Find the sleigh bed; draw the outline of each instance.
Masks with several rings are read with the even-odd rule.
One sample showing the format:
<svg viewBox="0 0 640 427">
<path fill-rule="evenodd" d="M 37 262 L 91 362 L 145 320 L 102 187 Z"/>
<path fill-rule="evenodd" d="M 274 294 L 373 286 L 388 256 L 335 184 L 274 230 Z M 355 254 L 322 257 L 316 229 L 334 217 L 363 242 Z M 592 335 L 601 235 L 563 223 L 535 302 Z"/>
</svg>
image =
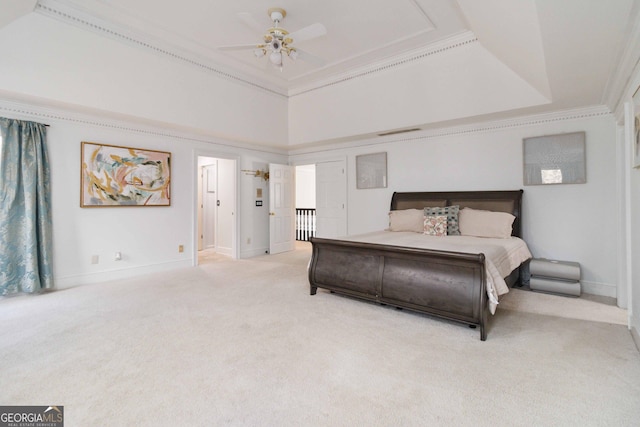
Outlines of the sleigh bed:
<svg viewBox="0 0 640 427">
<path fill-rule="evenodd" d="M 399 308 L 404 308 L 458 322 L 479 328 L 481 341 L 486 339 L 487 311 L 493 312 L 498 302 L 498 296 L 521 281 L 520 265 L 531 256 L 521 238 L 521 212 L 522 190 L 512 191 L 435 192 L 394 193 L 391 202 L 391 213 L 410 212 L 415 209 L 452 207 L 471 208 L 464 212 L 505 212 L 514 216 L 510 238 L 508 233 L 501 239 L 467 236 L 453 236 L 435 237 L 409 231 L 384 231 L 337 239 L 311 238 L 312 254 L 309 269 L 310 294 L 315 295 L 318 288 Z M 506 268 L 503 262 L 507 252 L 517 253 L 518 259 L 509 261 Z M 502 248 L 504 243 L 513 247 Z M 468 239 L 472 245 L 465 245 Z M 500 263 L 499 269 L 493 263 Z M 497 256 L 499 261 L 492 261 Z"/>
</svg>

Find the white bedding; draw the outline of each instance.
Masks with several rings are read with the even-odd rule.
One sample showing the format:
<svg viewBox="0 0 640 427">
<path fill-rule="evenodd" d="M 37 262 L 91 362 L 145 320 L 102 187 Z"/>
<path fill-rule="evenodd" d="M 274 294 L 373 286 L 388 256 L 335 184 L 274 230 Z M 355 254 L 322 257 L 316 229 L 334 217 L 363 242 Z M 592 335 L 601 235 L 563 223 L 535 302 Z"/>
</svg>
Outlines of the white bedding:
<svg viewBox="0 0 640 427">
<path fill-rule="evenodd" d="M 485 261 L 487 276 L 487 292 L 491 314 L 495 313 L 500 295 L 507 293 L 509 289 L 504 279 L 523 262 L 531 258 L 532 256 L 526 244 L 522 239 L 515 237 L 505 238 L 489 238 L 466 236 L 450 236 L 442 237 L 425 235 L 420 233 L 408 232 L 379 231 L 359 235 L 347 236 L 339 239 L 342 240 L 429 249 L 478 254 L 482 252 L 485 256 Z"/>
</svg>

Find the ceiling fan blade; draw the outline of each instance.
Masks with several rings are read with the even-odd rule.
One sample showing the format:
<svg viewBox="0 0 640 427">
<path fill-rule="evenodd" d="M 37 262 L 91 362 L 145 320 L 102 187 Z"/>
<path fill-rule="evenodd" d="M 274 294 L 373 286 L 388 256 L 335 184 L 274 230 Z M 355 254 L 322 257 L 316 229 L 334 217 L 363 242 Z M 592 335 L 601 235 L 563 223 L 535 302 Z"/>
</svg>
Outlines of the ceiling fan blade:
<svg viewBox="0 0 640 427">
<path fill-rule="evenodd" d="M 316 23 L 293 32 L 287 36 L 292 39 L 294 43 L 308 40 L 325 35 L 327 31 L 323 24 Z"/>
<path fill-rule="evenodd" d="M 238 45 L 222 46 L 217 48 L 217 49 L 222 50 L 244 50 L 255 49 L 260 47 L 260 45 L 256 44 L 246 44 L 244 45 Z"/>
<path fill-rule="evenodd" d="M 241 12 L 236 15 L 242 22 L 250 28 L 255 31 L 259 34 L 263 33 L 267 25 L 262 25 L 253 15 L 247 12 Z"/>
<path fill-rule="evenodd" d="M 295 49 L 298 55 L 297 58 L 304 61 L 317 66 L 320 67 L 326 65 L 326 60 L 323 59 L 319 57 L 309 53 L 306 51 L 296 48 Z"/>
</svg>

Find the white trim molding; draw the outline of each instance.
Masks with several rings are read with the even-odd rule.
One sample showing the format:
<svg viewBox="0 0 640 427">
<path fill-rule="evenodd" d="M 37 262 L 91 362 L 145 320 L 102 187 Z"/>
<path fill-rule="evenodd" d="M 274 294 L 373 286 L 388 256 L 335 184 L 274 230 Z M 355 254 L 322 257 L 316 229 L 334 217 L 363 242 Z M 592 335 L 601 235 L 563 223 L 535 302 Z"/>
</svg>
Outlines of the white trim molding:
<svg viewBox="0 0 640 427">
<path fill-rule="evenodd" d="M 203 51 L 202 47 L 187 40 L 181 40 L 173 44 L 163 40 L 175 38 L 175 34 L 167 34 L 165 29 L 151 28 L 147 25 L 144 33 L 137 28 L 144 23 L 135 21 L 132 17 L 119 14 L 111 9 L 104 9 L 104 16 L 95 16 L 73 4 L 64 0 L 39 0 L 34 9 L 37 13 L 120 42 L 193 66 L 224 79 L 268 92 L 277 96 L 287 98 L 325 87 L 338 84 L 375 73 L 387 71 L 391 68 L 401 66 L 478 41 L 473 32 L 466 30 L 456 35 L 418 49 L 414 49 L 365 65 L 354 65 L 347 71 L 331 75 L 331 66 L 323 74 L 330 76 L 310 83 L 302 83 L 308 76 L 303 76 L 287 81 L 267 75 L 261 77 L 255 74 L 255 70 L 240 61 L 234 61 L 232 65 L 225 65 L 229 58 L 211 50 Z M 427 29 L 423 33 L 431 32 L 435 27 L 432 21 L 416 1 L 411 1 L 425 20 Z M 345 59 L 343 66 L 353 61 L 362 64 L 362 57 Z"/>
<path fill-rule="evenodd" d="M 177 260 L 139 266 L 112 270 L 102 270 L 98 272 L 93 272 L 68 276 L 54 277 L 54 289 L 58 290 L 63 289 L 90 284 L 97 284 L 115 280 L 123 279 L 173 270 L 180 268 L 187 268 L 191 267 L 191 258 L 187 259 Z"/>
<path fill-rule="evenodd" d="M 159 39 L 132 29 L 117 25 L 105 19 L 102 19 L 57 0 L 39 0 L 35 8 L 35 12 L 101 35 L 117 41 L 150 51 L 154 53 L 198 68 L 224 79 L 229 80 L 279 96 L 286 98 L 286 92 L 283 88 L 252 77 L 238 68 L 240 64 L 233 69 L 220 63 L 209 60 L 192 50 L 169 45 Z"/>
<path fill-rule="evenodd" d="M 435 127 L 431 129 L 403 134 L 384 136 L 380 137 L 371 135 L 350 141 L 329 143 L 304 147 L 290 148 L 289 156 L 298 156 L 304 154 L 314 154 L 339 149 L 369 146 L 410 141 L 416 141 L 453 136 L 497 131 L 562 121 L 578 120 L 588 118 L 608 116 L 612 114 L 607 106 L 600 105 L 576 109 L 564 110 L 548 113 L 536 114 L 501 120 L 478 122 L 472 124 L 446 127 Z"/>
<path fill-rule="evenodd" d="M 629 26 L 624 30 L 627 35 L 625 38 L 628 42 L 619 54 L 610 78 L 603 93 L 603 103 L 609 106 L 619 120 L 624 116 L 624 103 L 627 99 L 626 92 L 631 84 L 630 77 L 636 75 L 640 62 L 640 2 L 633 2 L 630 13 L 635 19 L 629 19 Z"/>
<path fill-rule="evenodd" d="M 423 48 L 409 51 L 385 60 L 352 69 L 348 71 L 305 85 L 300 85 L 289 90 L 289 97 L 300 95 L 313 91 L 377 73 L 387 71 L 392 68 L 405 65 L 412 62 L 418 61 L 430 56 L 441 53 L 473 43 L 479 42 L 476 37 L 471 31 L 464 31 L 463 33 L 429 45 Z"/>
<path fill-rule="evenodd" d="M 126 132 L 151 135 L 174 139 L 211 144 L 233 156 L 238 149 L 262 153 L 287 155 L 287 150 L 268 146 L 261 146 L 237 141 L 221 139 L 217 137 L 187 132 L 163 122 L 155 122 L 145 119 L 138 119 L 134 117 L 111 117 L 109 112 L 87 111 L 76 111 L 70 108 L 51 105 L 33 100 L 34 103 L 3 99 L 0 92 L 0 113 L 19 119 L 44 122 L 57 121 L 108 128 Z"/>
<path fill-rule="evenodd" d="M 633 340 L 636 346 L 636 348 L 640 353 L 640 335 L 634 325 L 630 328 L 630 332 Z"/>
<path fill-rule="evenodd" d="M 587 294 L 603 296 L 612 298 L 617 299 L 617 285 L 613 284 L 594 282 L 582 280 L 581 282 L 582 292 Z"/>
</svg>

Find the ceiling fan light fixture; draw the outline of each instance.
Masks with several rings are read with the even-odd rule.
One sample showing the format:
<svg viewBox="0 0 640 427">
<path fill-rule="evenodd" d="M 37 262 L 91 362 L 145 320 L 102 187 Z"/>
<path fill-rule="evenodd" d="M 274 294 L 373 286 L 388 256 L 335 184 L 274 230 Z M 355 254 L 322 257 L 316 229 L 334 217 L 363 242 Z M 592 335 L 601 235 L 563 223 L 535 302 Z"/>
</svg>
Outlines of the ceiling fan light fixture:
<svg viewBox="0 0 640 427">
<path fill-rule="evenodd" d="M 226 46 L 219 47 L 220 50 L 252 50 L 256 58 L 268 57 L 270 63 L 281 71 L 283 70 L 284 55 L 288 56 L 293 61 L 299 60 L 308 61 L 320 66 L 324 65 L 324 61 L 302 50 L 298 51 L 292 46 L 295 39 L 299 42 L 322 36 L 326 34 L 326 29 L 322 24 L 318 23 L 312 24 L 291 33 L 284 28 L 280 27 L 280 23 L 287 15 L 286 11 L 281 8 L 270 8 L 267 12 L 273 23 L 273 27 L 269 28 L 263 36 L 263 42 L 255 44 L 250 44 Z M 237 15 L 249 26 L 255 28 L 254 20 L 249 13 L 244 12 Z"/>
<path fill-rule="evenodd" d="M 277 66 L 281 66 L 282 64 L 282 56 L 280 52 L 273 51 L 269 56 L 269 59 L 272 64 Z"/>
<path fill-rule="evenodd" d="M 267 13 L 272 21 L 275 21 L 279 22 L 283 20 L 286 16 L 286 12 L 284 9 L 280 8 L 271 8 L 269 9 L 268 9 Z"/>
</svg>

